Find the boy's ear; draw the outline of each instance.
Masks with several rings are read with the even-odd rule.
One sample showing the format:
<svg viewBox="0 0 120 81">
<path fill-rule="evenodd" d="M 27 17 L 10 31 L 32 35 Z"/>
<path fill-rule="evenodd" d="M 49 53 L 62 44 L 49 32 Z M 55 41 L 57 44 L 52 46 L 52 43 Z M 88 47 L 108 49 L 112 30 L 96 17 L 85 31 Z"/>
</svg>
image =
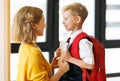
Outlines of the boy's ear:
<svg viewBox="0 0 120 81">
<path fill-rule="evenodd" d="M 80 23 L 81 21 L 81 17 L 79 16 L 76 17 L 77 21 L 75 22 Z"/>
</svg>

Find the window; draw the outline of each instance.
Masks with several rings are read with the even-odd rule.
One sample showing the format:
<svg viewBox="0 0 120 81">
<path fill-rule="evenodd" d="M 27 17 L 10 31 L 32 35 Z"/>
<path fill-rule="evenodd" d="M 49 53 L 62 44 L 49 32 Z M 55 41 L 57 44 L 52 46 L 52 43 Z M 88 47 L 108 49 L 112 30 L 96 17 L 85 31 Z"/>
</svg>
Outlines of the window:
<svg viewBox="0 0 120 81">
<path fill-rule="evenodd" d="M 106 0 L 106 9 L 105 14 L 106 12 L 105 16 L 106 14 L 105 24 L 106 22 L 105 29 L 105 39 L 107 44 L 107 41 L 110 45 L 111 44 L 106 50 L 106 55 L 107 53 L 106 58 L 107 70 L 106 70 L 108 74 L 110 74 L 114 76 L 116 76 L 120 75 L 120 69 L 119 71 L 120 66 L 118 66 L 119 62 L 120 61 L 118 57 L 120 56 L 119 52 L 120 48 L 116 48 L 119 47 L 120 47 L 120 31 L 119 33 L 120 27 L 120 14 L 119 16 L 120 12 L 120 0 Z"/>
<path fill-rule="evenodd" d="M 61 8 L 65 5 L 74 2 L 80 2 L 86 6 L 88 10 L 89 14 L 83 25 L 83 30 L 89 34 L 94 36 L 104 44 L 106 55 L 105 53 L 106 59 L 106 67 L 107 77 L 120 76 L 120 66 L 118 66 L 120 59 L 119 61 L 120 39 L 120 31 L 119 33 L 120 27 L 120 21 L 119 17 L 120 11 L 120 0 L 79 0 L 41 0 L 31 0 L 33 1 L 25 0 L 11 0 L 10 3 L 11 8 L 10 11 L 11 12 L 10 19 L 11 19 L 10 21 L 12 22 L 13 17 L 19 8 L 25 5 L 30 5 L 39 7 L 43 9 L 44 11 L 47 26 L 45 30 L 44 35 L 43 37 L 38 37 L 37 41 L 42 50 L 44 55 L 49 62 L 50 62 L 55 53 L 56 47 L 57 49 L 59 45 L 59 41 L 64 40 L 66 40 L 70 33 L 70 32 L 67 33 L 63 25 L 62 26 L 62 21 Z M 11 57 L 10 55 L 11 63 L 11 80 L 14 81 L 16 78 L 18 55 L 18 50 L 19 44 L 11 42 Z"/>
<path fill-rule="evenodd" d="M 106 71 L 108 79 L 110 78 L 108 77 L 115 77 L 120 76 L 120 72 L 119 68 L 120 68 L 118 65 L 120 60 L 119 60 L 118 56 L 119 58 L 120 47 L 119 49 L 120 45 L 120 34 L 119 36 L 120 32 L 118 31 L 120 28 L 120 18 L 119 20 L 120 6 L 119 8 L 120 4 L 120 1 L 118 0 L 103 0 L 99 1 L 96 1 L 95 6 L 96 4 L 96 8 L 95 10 L 96 14 L 95 17 L 96 15 L 95 21 L 96 21 L 95 25 L 96 29 L 95 34 L 96 32 L 96 38 L 97 38 L 104 44 L 105 48 L 105 52 L 106 66 Z"/>
<path fill-rule="evenodd" d="M 107 4 L 106 13 L 106 38 L 105 36 L 106 40 L 120 40 L 120 31 L 119 33 L 120 27 L 120 17 L 119 19 L 120 15 L 119 16 L 120 12 L 120 1 L 119 0 L 113 1 L 115 0 L 106 0 L 106 6 Z M 109 33 L 113 32 L 112 35 Z"/>
</svg>

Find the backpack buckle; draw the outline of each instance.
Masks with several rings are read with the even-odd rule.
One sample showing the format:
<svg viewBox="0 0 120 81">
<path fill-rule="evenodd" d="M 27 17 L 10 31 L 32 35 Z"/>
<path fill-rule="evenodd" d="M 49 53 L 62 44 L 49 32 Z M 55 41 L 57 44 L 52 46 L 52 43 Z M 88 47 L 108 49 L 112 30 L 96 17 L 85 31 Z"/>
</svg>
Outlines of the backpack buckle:
<svg viewBox="0 0 120 81">
<path fill-rule="evenodd" d="M 98 68 L 99 73 L 101 70 L 101 68 Z"/>
</svg>

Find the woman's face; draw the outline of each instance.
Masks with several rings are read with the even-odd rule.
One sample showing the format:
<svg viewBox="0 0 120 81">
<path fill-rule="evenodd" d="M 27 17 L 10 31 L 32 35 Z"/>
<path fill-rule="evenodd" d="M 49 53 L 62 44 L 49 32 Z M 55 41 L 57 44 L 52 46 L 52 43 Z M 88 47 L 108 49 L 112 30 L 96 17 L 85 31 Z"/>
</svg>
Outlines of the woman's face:
<svg viewBox="0 0 120 81">
<path fill-rule="evenodd" d="M 43 36 L 44 29 L 46 25 L 45 22 L 44 15 L 42 13 L 42 17 L 37 24 L 34 24 L 34 29 L 36 36 Z"/>
</svg>

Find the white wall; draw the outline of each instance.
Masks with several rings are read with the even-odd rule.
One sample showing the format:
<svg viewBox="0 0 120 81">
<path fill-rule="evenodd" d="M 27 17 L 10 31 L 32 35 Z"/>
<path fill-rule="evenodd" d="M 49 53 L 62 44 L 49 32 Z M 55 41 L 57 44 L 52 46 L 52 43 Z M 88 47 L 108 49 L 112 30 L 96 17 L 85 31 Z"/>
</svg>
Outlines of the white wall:
<svg viewBox="0 0 120 81">
<path fill-rule="evenodd" d="M 10 48 L 9 35 L 8 37 L 9 33 L 9 24 L 8 20 L 9 22 L 8 14 L 9 10 L 7 10 L 9 6 L 8 2 L 9 4 L 9 1 L 7 0 L 0 0 L 0 38 L 1 36 L 0 41 L 0 81 L 10 81 L 9 74 L 10 73 L 9 70 L 10 72 L 9 68 L 10 64 L 9 66 L 9 58 L 10 52 Z"/>
</svg>

